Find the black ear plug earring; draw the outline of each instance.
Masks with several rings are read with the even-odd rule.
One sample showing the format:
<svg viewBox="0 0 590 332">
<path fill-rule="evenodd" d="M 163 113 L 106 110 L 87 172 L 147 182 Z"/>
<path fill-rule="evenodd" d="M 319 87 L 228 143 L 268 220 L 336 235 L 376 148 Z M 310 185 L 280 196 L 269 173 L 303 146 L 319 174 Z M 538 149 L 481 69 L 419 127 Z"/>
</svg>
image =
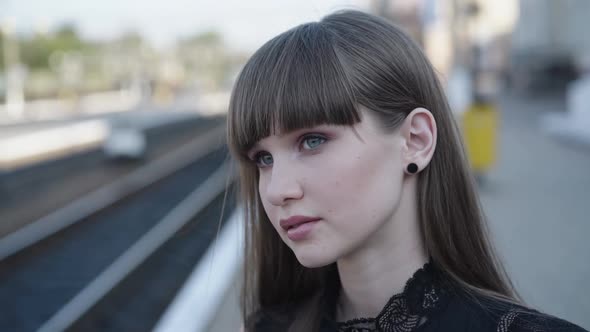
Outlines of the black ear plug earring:
<svg viewBox="0 0 590 332">
<path fill-rule="evenodd" d="M 407 167 L 407 171 L 411 174 L 415 174 L 418 170 L 418 166 L 414 163 L 410 163 Z"/>
</svg>

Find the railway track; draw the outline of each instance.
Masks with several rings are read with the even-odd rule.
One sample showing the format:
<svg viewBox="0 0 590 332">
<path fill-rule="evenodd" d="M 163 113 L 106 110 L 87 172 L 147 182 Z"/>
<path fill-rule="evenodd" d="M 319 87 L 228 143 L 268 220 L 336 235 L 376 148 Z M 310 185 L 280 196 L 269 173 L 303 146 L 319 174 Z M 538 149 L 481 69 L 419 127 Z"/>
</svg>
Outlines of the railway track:
<svg viewBox="0 0 590 332">
<path fill-rule="evenodd" d="M 100 148 L 75 154 L 67 157 L 30 166 L 19 170 L 4 174 L 0 174 L 0 207 L 0 237 L 12 232 L 26 225 L 75 199 L 119 178 L 148 163 L 161 157 L 175 148 L 188 142 L 210 127 L 216 126 L 224 122 L 224 117 L 206 118 L 202 117 L 151 128 L 146 131 L 147 145 L 147 152 L 145 158 L 141 161 L 127 162 L 115 162 L 108 160 Z"/>
<path fill-rule="evenodd" d="M 0 240 L 0 304 L 4 309 L 0 321 L 0 331 L 27 331 L 98 330 L 102 331 L 149 330 L 156 322 L 188 275 L 210 244 L 236 204 L 231 189 L 234 173 L 228 169 L 227 154 L 223 139 L 224 131 L 220 125 L 165 156 L 93 192 L 9 235 Z"/>
</svg>

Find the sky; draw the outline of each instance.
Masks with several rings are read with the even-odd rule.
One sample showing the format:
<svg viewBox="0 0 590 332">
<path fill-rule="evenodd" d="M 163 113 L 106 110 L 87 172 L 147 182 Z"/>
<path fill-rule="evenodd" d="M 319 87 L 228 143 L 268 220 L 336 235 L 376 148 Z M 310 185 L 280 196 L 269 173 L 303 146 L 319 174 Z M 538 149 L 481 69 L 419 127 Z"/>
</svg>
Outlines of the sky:
<svg viewBox="0 0 590 332">
<path fill-rule="evenodd" d="M 94 39 L 109 39 L 131 30 L 138 31 L 158 48 L 170 45 L 176 38 L 210 30 L 216 30 L 222 33 L 228 46 L 232 48 L 249 51 L 256 49 L 266 41 L 281 32 L 301 23 L 317 19 L 335 10 L 348 8 L 367 9 L 373 1 L 369 0 L 209 0 L 104 0 L 97 1 L 78 0 L 0 0 L 0 25 L 10 24 L 19 32 L 30 33 L 40 28 L 53 29 L 64 23 L 74 23 L 83 36 Z"/>
</svg>

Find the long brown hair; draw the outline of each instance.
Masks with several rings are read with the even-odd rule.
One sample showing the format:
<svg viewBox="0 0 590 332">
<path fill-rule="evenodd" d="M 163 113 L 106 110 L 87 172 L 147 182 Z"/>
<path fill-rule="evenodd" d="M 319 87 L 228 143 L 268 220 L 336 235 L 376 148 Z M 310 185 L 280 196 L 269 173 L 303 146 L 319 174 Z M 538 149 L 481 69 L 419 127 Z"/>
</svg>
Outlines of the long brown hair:
<svg viewBox="0 0 590 332">
<path fill-rule="evenodd" d="M 419 47 L 399 28 L 380 18 L 357 11 L 340 11 L 325 17 L 321 21 L 301 25 L 283 33 L 266 43 L 251 57 L 239 75 L 232 94 L 228 118 L 228 140 L 232 154 L 239 161 L 241 197 L 246 219 L 244 279 L 242 298 L 242 312 L 249 330 L 249 319 L 262 312 L 287 312 L 285 319 L 291 321 L 290 331 L 317 331 L 324 300 L 321 295 L 327 286 L 340 285 L 334 263 L 323 268 L 309 269 L 300 265 L 292 252 L 280 238 L 266 216 L 259 197 L 257 168 L 246 156 L 246 152 L 257 141 L 277 131 L 283 132 L 321 124 L 353 125 L 359 121 L 359 104 L 378 115 L 386 131 L 396 130 L 408 114 L 417 107 L 424 107 L 432 113 L 437 123 L 438 135 L 437 147 L 430 163 L 418 176 L 418 208 L 421 236 L 432 262 L 468 293 L 475 293 L 517 301 L 513 288 L 490 243 L 481 207 L 463 150 L 460 135 L 435 71 Z"/>
</svg>

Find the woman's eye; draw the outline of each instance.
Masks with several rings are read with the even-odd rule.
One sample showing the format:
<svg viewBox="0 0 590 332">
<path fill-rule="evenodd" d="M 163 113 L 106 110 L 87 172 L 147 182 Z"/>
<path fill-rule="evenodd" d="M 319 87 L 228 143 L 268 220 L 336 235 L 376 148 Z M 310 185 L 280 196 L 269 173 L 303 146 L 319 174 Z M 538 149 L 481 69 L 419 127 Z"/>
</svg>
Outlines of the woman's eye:
<svg viewBox="0 0 590 332">
<path fill-rule="evenodd" d="M 323 136 L 311 135 L 306 137 L 303 140 L 303 145 L 304 149 L 311 150 L 316 148 L 327 140 Z"/>
<path fill-rule="evenodd" d="M 303 137 L 300 141 L 302 146 L 302 149 L 307 150 L 314 150 L 319 146 L 327 141 L 327 138 L 319 135 L 308 135 Z M 265 151 L 261 151 L 253 155 L 250 159 L 260 168 L 264 168 L 272 166 L 274 162 L 273 158 L 271 154 Z"/>
<path fill-rule="evenodd" d="M 272 165 L 273 161 L 273 156 L 268 153 L 262 152 L 255 155 L 254 160 L 259 167 L 267 167 Z"/>
</svg>

